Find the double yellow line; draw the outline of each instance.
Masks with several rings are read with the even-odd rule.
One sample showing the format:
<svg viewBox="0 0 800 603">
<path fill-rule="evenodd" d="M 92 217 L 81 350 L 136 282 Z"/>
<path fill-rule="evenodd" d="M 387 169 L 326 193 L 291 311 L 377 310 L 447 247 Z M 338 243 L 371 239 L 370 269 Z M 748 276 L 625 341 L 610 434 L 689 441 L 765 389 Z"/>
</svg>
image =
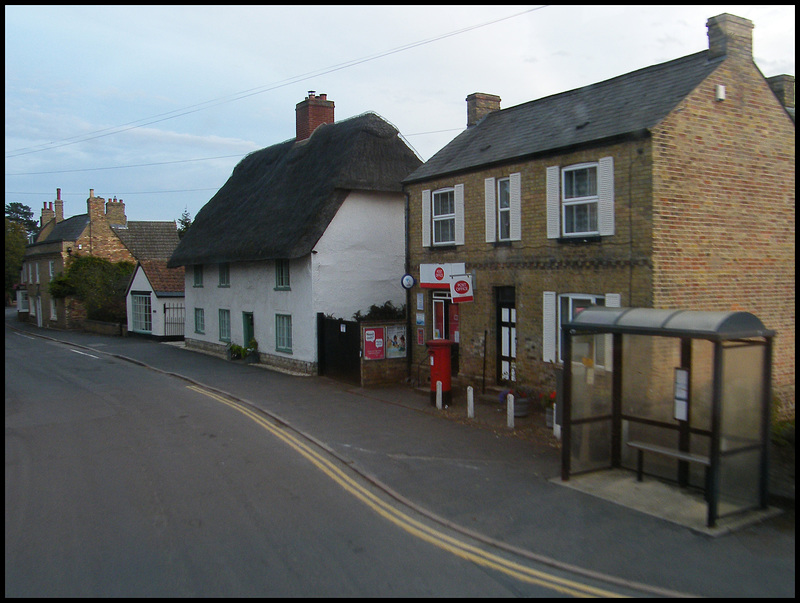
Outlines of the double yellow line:
<svg viewBox="0 0 800 603">
<path fill-rule="evenodd" d="M 410 534 L 456 556 L 484 567 L 493 569 L 524 582 L 538 585 L 566 595 L 578 597 L 621 597 L 622 595 L 549 574 L 514 562 L 448 535 L 409 516 L 378 497 L 345 473 L 327 458 L 315 450 L 304 441 L 272 423 L 264 416 L 245 405 L 203 388 L 193 385 L 188 388 L 224 404 L 249 418 L 302 455 L 321 471 L 344 489 L 381 516 Z"/>
</svg>

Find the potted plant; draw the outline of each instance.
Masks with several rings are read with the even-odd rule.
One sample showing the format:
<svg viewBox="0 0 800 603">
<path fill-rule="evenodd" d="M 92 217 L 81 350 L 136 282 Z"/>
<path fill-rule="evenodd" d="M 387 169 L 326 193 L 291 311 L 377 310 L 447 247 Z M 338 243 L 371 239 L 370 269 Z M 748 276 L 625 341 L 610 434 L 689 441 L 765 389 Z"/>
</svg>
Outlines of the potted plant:
<svg viewBox="0 0 800 603">
<path fill-rule="evenodd" d="M 535 399 L 535 394 L 532 389 L 524 386 L 515 386 L 514 388 L 504 390 L 500 393 L 499 400 L 500 404 L 506 404 L 508 394 L 514 395 L 514 417 L 525 417 L 530 413 L 531 405 L 531 401 Z"/>
<path fill-rule="evenodd" d="M 247 363 L 256 363 L 259 361 L 258 346 L 256 339 L 251 339 L 247 346 L 243 351 L 243 357 Z"/>
</svg>

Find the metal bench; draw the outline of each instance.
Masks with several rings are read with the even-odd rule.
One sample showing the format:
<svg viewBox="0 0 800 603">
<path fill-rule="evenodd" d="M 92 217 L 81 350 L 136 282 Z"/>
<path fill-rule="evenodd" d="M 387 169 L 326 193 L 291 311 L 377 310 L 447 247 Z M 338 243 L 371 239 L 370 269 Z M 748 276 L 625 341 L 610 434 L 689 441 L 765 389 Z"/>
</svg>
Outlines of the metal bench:
<svg viewBox="0 0 800 603">
<path fill-rule="evenodd" d="M 706 485 L 708 476 L 708 468 L 710 465 L 710 457 L 688 452 L 681 451 L 671 448 L 643 442 L 635 441 L 628 441 L 627 445 L 637 450 L 637 481 L 642 481 L 643 471 L 643 453 L 646 451 L 678 459 L 678 460 L 700 464 L 706 466 Z"/>
</svg>

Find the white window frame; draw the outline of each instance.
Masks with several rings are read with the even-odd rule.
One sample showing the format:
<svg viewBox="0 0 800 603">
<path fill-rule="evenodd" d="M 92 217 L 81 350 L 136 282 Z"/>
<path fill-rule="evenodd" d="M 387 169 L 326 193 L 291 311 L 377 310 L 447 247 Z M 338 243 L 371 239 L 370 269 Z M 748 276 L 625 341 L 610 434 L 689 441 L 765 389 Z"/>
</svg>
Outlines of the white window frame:
<svg viewBox="0 0 800 603">
<path fill-rule="evenodd" d="M 433 245 L 454 245 L 456 240 L 455 230 L 456 216 L 455 189 L 453 187 L 433 191 L 431 199 L 431 217 L 432 223 Z M 437 212 L 437 201 L 449 196 L 449 201 L 453 210 L 446 212 L 441 211 Z M 448 225 L 449 237 L 445 239 L 441 231 L 444 225 Z"/>
<path fill-rule="evenodd" d="M 35 283 L 39 284 L 40 280 L 40 277 L 39 262 L 35 262 Z"/>
<path fill-rule="evenodd" d="M 574 310 L 578 302 L 584 301 L 608 307 L 620 307 L 621 295 L 617 293 L 594 294 L 578 293 L 572 293 L 558 294 L 552 291 L 543 291 L 543 306 L 542 341 L 543 358 L 544 362 L 563 363 L 562 352 L 562 326 L 565 322 L 569 322 L 575 315 Z M 612 360 L 611 352 L 612 348 L 611 335 L 602 334 L 597 336 L 596 349 L 601 346 L 600 354 L 594 353 L 592 360 L 597 367 L 611 370 Z M 566 303 L 566 313 L 563 311 Z"/>
<path fill-rule="evenodd" d="M 49 276 L 51 281 L 54 276 L 55 270 L 55 261 L 50 259 L 49 264 Z"/>
<path fill-rule="evenodd" d="M 18 309 L 19 312 L 29 312 L 30 307 L 29 302 L 29 298 L 27 290 L 20 289 L 17 293 Z"/>
<path fill-rule="evenodd" d="M 614 198 L 614 157 L 601 157 L 597 162 L 589 162 L 563 166 L 551 166 L 546 169 L 547 239 L 611 236 L 615 233 Z M 596 189 L 593 194 L 567 196 L 566 182 L 569 175 L 581 170 L 593 169 L 596 168 Z M 581 207 L 588 207 L 596 216 L 596 223 L 584 230 L 567 230 L 567 213 Z"/>
<path fill-rule="evenodd" d="M 275 314 L 275 327 L 276 339 L 275 341 L 276 351 L 286 353 L 292 353 L 292 316 L 285 314 Z"/>
<path fill-rule="evenodd" d="M 219 279 L 218 283 L 218 287 L 225 288 L 230 287 L 230 267 L 229 263 L 220 263 L 218 266 Z"/>
<path fill-rule="evenodd" d="M 194 308 L 194 332 L 200 334 L 205 334 L 204 308 Z"/>
<path fill-rule="evenodd" d="M 428 190 L 422 191 L 422 243 L 424 247 L 441 246 L 464 245 L 465 240 L 464 221 L 464 184 L 457 184 L 451 187 L 445 187 L 434 191 Z M 452 191 L 453 195 L 453 212 L 443 213 L 434 213 L 436 196 L 445 194 Z M 452 239 L 442 240 L 440 234 L 436 232 L 436 225 L 452 221 Z"/>
<path fill-rule="evenodd" d="M 57 320 L 57 301 L 56 299 L 51 297 L 49 300 L 50 306 L 50 320 L 55 321 Z"/>
<path fill-rule="evenodd" d="M 511 182 L 510 178 L 502 178 L 497 180 L 497 241 L 511 241 Z M 504 234 L 504 217 L 506 222 L 506 231 Z M 503 208 L 505 196 L 506 206 Z M 502 193 L 505 187 L 505 195 Z"/>
<path fill-rule="evenodd" d="M 152 300 L 149 292 L 131 292 L 132 331 L 139 332 L 152 333 Z"/>
<path fill-rule="evenodd" d="M 599 235 L 598 212 L 599 199 L 598 190 L 598 164 L 596 162 L 578 164 L 566 167 L 561 171 L 561 208 L 562 232 L 565 237 L 576 236 Z M 568 196 L 568 190 L 575 187 L 575 181 L 576 175 L 583 172 L 593 176 L 588 178 L 589 182 L 593 179 L 594 191 L 580 191 L 585 194 L 574 193 Z M 576 212 L 586 210 L 585 222 L 589 224 L 579 231 L 577 224 L 580 221 L 575 218 Z M 569 179 L 573 180 L 572 187 L 568 186 Z M 569 223 L 574 225 L 568 230 Z"/>
</svg>

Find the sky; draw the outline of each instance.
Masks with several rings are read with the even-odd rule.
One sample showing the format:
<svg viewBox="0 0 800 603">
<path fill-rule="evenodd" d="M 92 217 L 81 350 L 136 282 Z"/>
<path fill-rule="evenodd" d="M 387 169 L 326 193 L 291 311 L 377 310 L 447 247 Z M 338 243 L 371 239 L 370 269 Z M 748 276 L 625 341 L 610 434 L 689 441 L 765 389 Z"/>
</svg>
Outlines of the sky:
<svg viewBox="0 0 800 603">
<path fill-rule="evenodd" d="M 248 153 L 295 137 L 295 108 L 312 90 L 334 101 L 336 121 L 373 111 L 394 125 L 423 161 L 429 159 L 466 127 L 466 97 L 474 91 L 499 95 L 503 109 L 708 49 L 706 19 L 726 12 L 752 20 L 754 60 L 765 77 L 795 73 L 795 6 L 744 5 L 624 6 L 521 5 L 427 6 L 5 6 L 5 202 L 28 205 L 38 220 L 44 203 L 54 201 L 60 187 L 66 217 L 84 213 L 90 188 L 100 197 L 123 199 L 128 220 L 177 220 L 187 210 L 192 218 L 227 180 L 236 164 Z"/>
</svg>

